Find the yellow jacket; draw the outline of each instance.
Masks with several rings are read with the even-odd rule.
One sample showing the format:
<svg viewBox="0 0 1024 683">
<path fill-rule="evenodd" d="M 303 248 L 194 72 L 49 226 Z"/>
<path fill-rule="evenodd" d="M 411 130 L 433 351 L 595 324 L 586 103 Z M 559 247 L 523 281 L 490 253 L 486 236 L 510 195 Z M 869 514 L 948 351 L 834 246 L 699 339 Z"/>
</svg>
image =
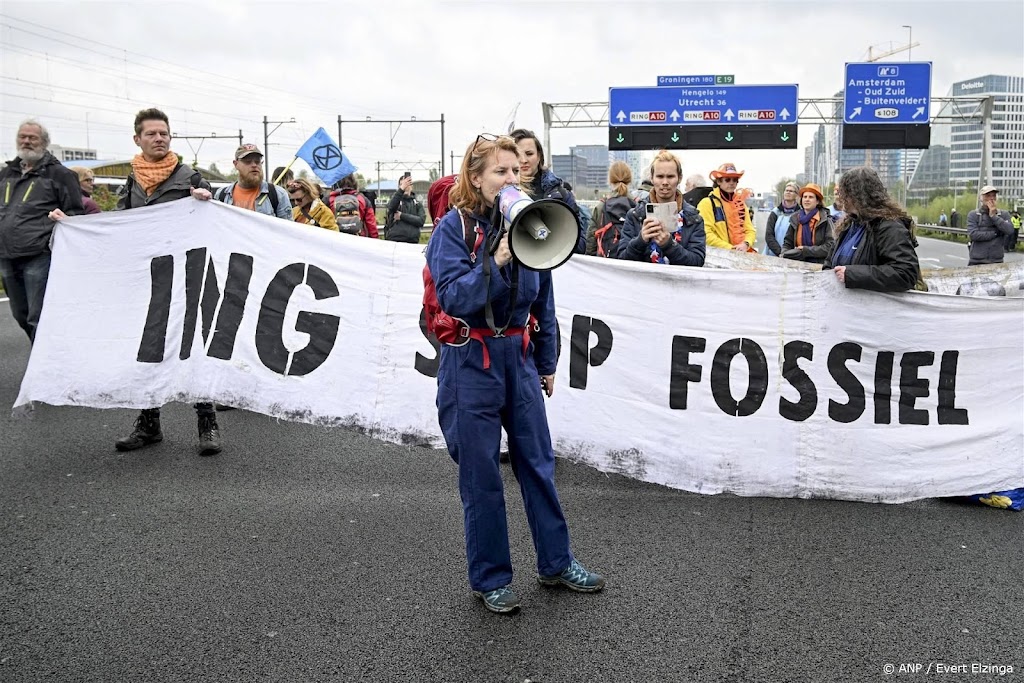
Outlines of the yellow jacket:
<svg viewBox="0 0 1024 683">
<path fill-rule="evenodd" d="M 307 211 L 318 227 L 330 230 L 337 232 L 339 229 L 333 212 L 319 199 L 315 199 Z M 299 206 L 293 207 L 293 221 L 309 225 L 310 222 L 302 212 Z"/>
<path fill-rule="evenodd" d="M 715 187 L 709 195 L 698 203 L 697 209 L 704 222 L 707 245 L 725 249 L 732 249 L 734 245 L 730 240 L 720 188 Z M 756 239 L 756 233 L 751 216 L 752 213 L 748 206 L 745 211 L 744 228 L 745 240 L 752 248 Z"/>
</svg>

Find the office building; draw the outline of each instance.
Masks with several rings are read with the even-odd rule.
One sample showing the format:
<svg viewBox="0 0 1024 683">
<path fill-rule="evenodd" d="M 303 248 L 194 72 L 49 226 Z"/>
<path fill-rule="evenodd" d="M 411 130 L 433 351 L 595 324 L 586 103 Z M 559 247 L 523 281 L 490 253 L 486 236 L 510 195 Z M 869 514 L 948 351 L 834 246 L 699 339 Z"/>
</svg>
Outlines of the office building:
<svg viewBox="0 0 1024 683">
<path fill-rule="evenodd" d="M 968 187 L 978 188 L 985 184 L 996 185 L 1004 199 L 1019 202 L 1024 200 L 1024 76 L 987 75 L 952 84 L 950 97 L 992 97 L 991 118 L 989 122 L 990 152 L 988 177 L 981 177 L 985 127 L 981 120 L 954 120 L 950 125 L 932 125 L 932 147 L 924 152 L 910 183 L 910 197 L 923 199 L 938 190 L 947 189 L 951 192 L 961 192 Z M 956 107 L 951 103 L 944 105 L 939 116 L 947 117 L 972 111 L 976 105 L 965 102 Z"/>
<path fill-rule="evenodd" d="M 65 164 L 76 161 L 97 160 L 97 153 L 95 149 L 64 147 L 60 145 L 51 144 L 48 149 L 54 156 L 58 160 Z"/>
</svg>

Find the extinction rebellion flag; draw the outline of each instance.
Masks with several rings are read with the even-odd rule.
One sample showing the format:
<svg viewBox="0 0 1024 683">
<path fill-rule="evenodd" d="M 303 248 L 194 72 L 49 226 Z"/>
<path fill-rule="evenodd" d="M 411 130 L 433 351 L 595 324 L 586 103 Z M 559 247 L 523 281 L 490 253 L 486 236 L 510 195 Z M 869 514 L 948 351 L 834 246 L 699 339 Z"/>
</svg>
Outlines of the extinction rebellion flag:
<svg viewBox="0 0 1024 683">
<path fill-rule="evenodd" d="M 296 156 L 306 162 L 317 176 L 327 185 L 331 186 L 342 178 L 353 173 L 358 170 L 334 142 L 325 130 L 321 127 L 311 136 L 297 152 Z"/>
</svg>

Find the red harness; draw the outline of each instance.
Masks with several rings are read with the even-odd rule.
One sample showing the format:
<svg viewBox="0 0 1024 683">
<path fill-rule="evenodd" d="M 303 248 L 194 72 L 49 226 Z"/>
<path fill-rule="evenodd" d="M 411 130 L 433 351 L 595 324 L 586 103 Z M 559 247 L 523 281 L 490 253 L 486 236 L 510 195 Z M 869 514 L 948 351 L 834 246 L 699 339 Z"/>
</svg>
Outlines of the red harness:
<svg viewBox="0 0 1024 683">
<path fill-rule="evenodd" d="M 456 338 L 460 341 L 445 341 L 448 345 L 457 347 L 465 345 L 471 339 L 481 343 L 483 356 L 483 369 L 490 369 L 490 361 L 489 350 L 484 338 L 493 337 L 512 337 L 521 335 L 523 339 L 522 343 L 523 355 L 525 360 L 532 332 L 539 331 L 539 326 L 532 315 L 527 327 L 509 328 L 502 333 L 498 334 L 488 328 L 470 328 L 461 320 L 457 319 L 460 324 L 456 332 Z"/>
<path fill-rule="evenodd" d="M 442 310 L 435 322 L 435 335 L 439 342 L 455 347 L 464 346 L 471 339 L 481 343 L 483 354 L 483 369 L 490 369 L 489 349 L 484 339 L 491 337 L 494 338 L 522 336 L 523 355 L 525 360 L 528 349 L 531 333 L 539 331 L 539 325 L 535 317 L 531 315 L 526 327 L 507 328 L 499 332 L 486 328 L 472 328 L 462 319 L 444 315 Z M 484 240 L 484 233 L 477 222 L 473 230 L 476 234 L 475 242 L 470 250 L 470 262 L 476 262 L 476 254 Z M 468 247 L 472 233 L 466 224 L 464 215 L 459 211 Z"/>
</svg>

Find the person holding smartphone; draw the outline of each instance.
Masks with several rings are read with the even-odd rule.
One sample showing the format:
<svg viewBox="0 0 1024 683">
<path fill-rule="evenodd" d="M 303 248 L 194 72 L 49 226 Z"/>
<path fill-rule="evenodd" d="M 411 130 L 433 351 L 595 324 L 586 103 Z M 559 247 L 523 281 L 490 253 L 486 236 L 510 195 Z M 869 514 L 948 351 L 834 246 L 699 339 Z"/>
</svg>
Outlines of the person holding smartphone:
<svg viewBox="0 0 1024 683">
<path fill-rule="evenodd" d="M 671 265 L 700 267 L 704 265 L 706 250 L 704 224 L 700 215 L 694 207 L 686 202 L 678 188 L 682 177 L 680 160 L 668 150 L 661 150 L 655 157 L 649 170 L 653 186 L 648 202 L 639 204 L 628 212 L 621 233 L 615 258 Z"/>
<path fill-rule="evenodd" d="M 413 183 L 410 172 L 406 172 L 399 181 L 398 190 L 388 203 L 385 233 L 386 240 L 418 244 L 421 230 L 425 223 L 425 209 L 422 203 L 417 199 L 413 190 Z"/>
</svg>

